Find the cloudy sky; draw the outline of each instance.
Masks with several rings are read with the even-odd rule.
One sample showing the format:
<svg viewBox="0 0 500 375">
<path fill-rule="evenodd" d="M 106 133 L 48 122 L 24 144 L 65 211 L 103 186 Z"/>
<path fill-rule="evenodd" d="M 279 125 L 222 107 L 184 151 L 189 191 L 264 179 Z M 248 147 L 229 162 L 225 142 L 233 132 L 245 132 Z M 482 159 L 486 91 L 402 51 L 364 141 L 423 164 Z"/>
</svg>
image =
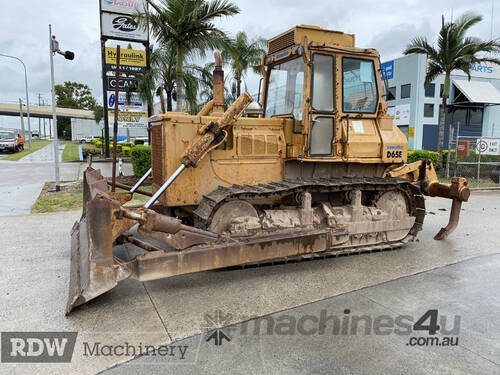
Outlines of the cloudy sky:
<svg viewBox="0 0 500 375">
<path fill-rule="evenodd" d="M 347 1 L 323 0 L 237 0 L 241 13 L 235 17 L 220 20 L 219 26 L 230 34 L 243 30 L 251 37 L 270 38 L 298 24 L 309 24 L 356 34 L 357 47 L 371 47 L 380 50 L 382 61 L 398 57 L 410 39 L 418 35 L 424 35 L 433 40 L 440 27 L 442 13 L 447 19 L 467 11 L 474 11 L 484 16 L 483 22 L 471 29 L 471 35 L 485 39 L 490 37 L 493 23 L 493 38 L 500 36 L 500 0 L 494 0 L 494 12 L 492 24 L 492 0 L 351 0 Z M 18 56 L 26 63 L 28 71 L 30 102 L 38 101 L 39 92 L 46 102 L 50 101 L 50 78 L 48 46 L 48 23 L 52 24 L 53 31 L 60 43 L 61 50 L 73 50 L 76 56 L 74 61 L 67 61 L 59 54 L 55 58 L 56 84 L 69 80 L 87 83 L 92 89 L 95 97 L 101 102 L 102 95 L 99 30 L 99 0 L 3 0 L 0 15 L 2 30 L 0 37 L 0 53 Z M 20 97 L 25 99 L 22 67 L 18 62 L 0 57 L 0 102 L 17 102 Z M 0 116 L 0 127 L 18 127 L 19 119 Z M 251 76 L 246 79 L 249 92 L 256 92 L 258 80 Z"/>
</svg>

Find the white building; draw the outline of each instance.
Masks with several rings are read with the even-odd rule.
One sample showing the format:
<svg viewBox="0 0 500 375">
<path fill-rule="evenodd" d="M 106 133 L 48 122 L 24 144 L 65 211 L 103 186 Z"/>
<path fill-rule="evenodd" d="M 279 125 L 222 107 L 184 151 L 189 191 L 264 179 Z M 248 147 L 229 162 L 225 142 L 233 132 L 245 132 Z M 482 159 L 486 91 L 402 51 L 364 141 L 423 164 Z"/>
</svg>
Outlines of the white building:
<svg viewBox="0 0 500 375">
<path fill-rule="evenodd" d="M 412 54 L 382 64 L 388 74 L 389 89 L 395 99 L 388 101 L 390 113 L 395 116 L 395 122 L 408 137 L 410 149 L 416 149 L 437 150 L 439 115 L 439 108 L 442 100 L 441 95 L 444 82 L 444 74 L 438 77 L 425 89 L 424 84 L 427 66 L 427 56 L 419 54 Z M 488 64 L 471 66 L 471 80 L 461 71 L 452 71 L 450 92 L 445 120 L 445 126 L 444 149 L 447 149 L 449 129 L 450 124 L 455 128 L 460 123 L 460 135 L 477 137 L 484 136 L 500 138 L 500 66 Z"/>
</svg>

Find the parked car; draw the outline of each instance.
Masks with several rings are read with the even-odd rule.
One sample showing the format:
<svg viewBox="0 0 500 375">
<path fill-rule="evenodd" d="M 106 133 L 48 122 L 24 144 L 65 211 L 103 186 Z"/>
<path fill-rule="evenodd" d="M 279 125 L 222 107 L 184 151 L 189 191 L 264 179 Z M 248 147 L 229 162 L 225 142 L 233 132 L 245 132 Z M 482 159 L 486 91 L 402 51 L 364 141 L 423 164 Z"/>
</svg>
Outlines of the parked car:
<svg viewBox="0 0 500 375">
<path fill-rule="evenodd" d="M 19 146 L 16 133 L 11 131 L 0 131 L 0 151 L 3 152 L 9 151 L 12 152 L 17 152 Z"/>
<path fill-rule="evenodd" d="M 81 144 L 90 143 L 91 143 L 94 138 L 94 136 L 83 136 L 85 137 L 81 137 L 79 141 Z"/>
</svg>

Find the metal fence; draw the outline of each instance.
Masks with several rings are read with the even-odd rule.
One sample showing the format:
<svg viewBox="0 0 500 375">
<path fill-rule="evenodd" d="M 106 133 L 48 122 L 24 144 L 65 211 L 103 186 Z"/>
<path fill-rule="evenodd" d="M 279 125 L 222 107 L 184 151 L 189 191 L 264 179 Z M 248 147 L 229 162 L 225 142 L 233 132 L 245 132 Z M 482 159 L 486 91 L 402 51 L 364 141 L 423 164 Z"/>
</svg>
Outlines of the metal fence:
<svg viewBox="0 0 500 375">
<path fill-rule="evenodd" d="M 459 135 L 460 131 L 459 127 L 451 127 L 448 139 L 449 139 L 448 150 L 452 150 L 448 154 L 446 166 L 446 177 L 449 178 L 455 176 L 468 178 L 471 188 L 493 188 L 500 187 L 500 138 L 485 137 L 479 136 L 471 136 Z"/>
</svg>

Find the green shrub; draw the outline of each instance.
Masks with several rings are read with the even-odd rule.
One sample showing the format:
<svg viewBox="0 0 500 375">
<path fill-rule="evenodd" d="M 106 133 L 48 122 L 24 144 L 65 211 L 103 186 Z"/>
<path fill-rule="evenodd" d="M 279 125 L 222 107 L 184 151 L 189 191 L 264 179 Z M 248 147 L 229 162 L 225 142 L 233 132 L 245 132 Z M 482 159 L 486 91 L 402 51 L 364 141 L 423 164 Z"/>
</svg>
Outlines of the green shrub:
<svg viewBox="0 0 500 375">
<path fill-rule="evenodd" d="M 95 141 L 94 143 L 94 139 L 92 142 L 97 148 L 102 149 L 103 142 L 99 140 L 95 140 Z"/>
<path fill-rule="evenodd" d="M 446 167 L 447 161 L 448 160 L 448 156 L 450 153 L 448 150 L 443 150 L 443 156 L 442 163 L 444 168 Z M 450 162 L 453 163 L 454 163 L 455 159 L 455 155 L 456 151 L 455 150 L 451 150 L 451 156 Z"/>
<path fill-rule="evenodd" d="M 122 151 L 122 146 L 123 148 L 122 144 L 118 143 L 117 144 L 117 153 L 121 153 Z M 113 143 L 110 143 L 110 151 L 112 152 L 114 148 L 113 145 Z"/>
<path fill-rule="evenodd" d="M 146 146 L 138 145 L 130 150 L 131 162 L 133 167 L 133 171 L 135 176 L 140 177 L 144 175 L 151 167 L 151 146 Z"/>
<path fill-rule="evenodd" d="M 135 139 L 134 142 L 135 145 L 144 145 L 145 141 L 144 143 L 144 140 L 140 139 Z"/>
<path fill-rule="evenodd" d="M 411 163 L 426 159 L 427 159 L 431 160 L 434 166 L 438 168 L 439 156 L 437 152 L 435 152 L 424 150 L 409 150 L 408 153 L 408 163 Z"/>
<path fill-rule="evenodd" d="M 131 148 L 135 146 L 136 145 L 132 142 L 123 142 L 121 143 L 123 147 L 127 147 Z"/>
<path fill-rule="evenodd" d="M 92 139 L 91 141 L 91 145 L 92 144 L 97 146 L 97 143 L 101 141 L 98 139 Z M 101 143 L 102 145 L 102 142 Z"/>
<path fill-rule="evenodd" d="M 82 148 L 82 150 L 84 158 L 85 158 L 89 155 L 95 155 L 100 154 L 101 150 L 93 145 L 83 145 Z"/>
<path fill-rule="evenodd" d="M 123 146 L 122 149 L 122 155 L 128 157 L 130 156 L 131 147 Z"/>
</svg>

